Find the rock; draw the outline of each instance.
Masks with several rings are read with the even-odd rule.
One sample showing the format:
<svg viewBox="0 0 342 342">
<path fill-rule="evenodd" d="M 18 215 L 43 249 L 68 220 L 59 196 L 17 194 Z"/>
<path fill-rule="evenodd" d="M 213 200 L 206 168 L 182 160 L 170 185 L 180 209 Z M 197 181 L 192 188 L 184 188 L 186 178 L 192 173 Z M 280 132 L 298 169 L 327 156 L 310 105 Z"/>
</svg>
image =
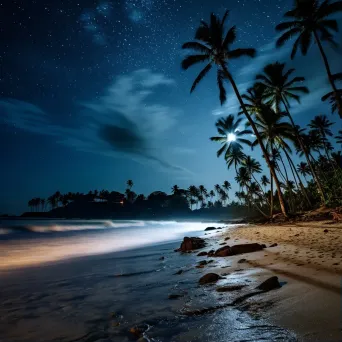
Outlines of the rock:
<svg viewBox="0 0 342 342">
<path fill-rule="evenodd" d="M 203 252 L 198 253 L 197 256 L 204 256 L 208 255 L 208 252 L 203 251 Z"/>
<path fill-rule="evenodd" d="M 214 256 L 220 257 L 224 257 L 229 256 L 253 252 L 262 250 L 265 246 L 266 245 L 261 245 L 257 243 L 252 243 L 250 244 L 245 244 L 235 245 L 231 247 L 227 246 L 218 249 L 214 254 Z"/>
<path fill-rule="evenodd" d="M 185 252 L 190 251 L 197 249 L 200 249 L 205 247 L 205 241 L 202 239 L 198 237 L 184 237 L 183 241 L 181 244 L 179 251 Z"/>
<path fill-rule="evenodd" d="M 243 259 L 245 258 L 241 259 L 237 262 L 240 263 L 244 263 L 248 260 L 247 259 Z"/>
<path fill-rule="evenodd" d="M 269 248 L 276 247 L 279 245 L 276 243 L 275 243 L 271 245 L 270 244 Z"/>
<path fill-rule="evenodd" d="M 207 265 L 208 262 L 205 260 L 198 262 L 199 265 Z"/>
<path fill-rule="evenodd" d="M 180 270 L 175 273 L 173 274 L 175 275 L 179 275 L 183 273 L 183 270 Z"/>
<path fill-rule="evenodd" d="M 230 237 L 226 237 L 224 240 L 226 241 L 230 239 Z"/>
<path fill-rule="evenodd" d="M 264 291 L 269 291 L 275 289 L 282 287 L 281 286 L 278 280 L 278 277 L 276 276 L 274 276 L 269 278 L 257 287 L 257 289 Z"/>
<path fill-rule="evenodd" d="M 221 227 L 216 228 L 219 230 L 224 229 Z"/>
<path fill-rule="evenodd" d="M 205 284 L 217 282 L 217 281 L 222 278 L 217 274 L 213 273 L 209 273 L 200 278 L 199 283 L 199 284 L 203 285 Z"/>
<path fill-rule="evenodd" d="M 262 250 L 263 249 L 265 245 L 261 245 L 257 243 L 253 243 L 249 244 L 245 244 L 235 245 L 231 247 L 232 256 L 233 255 L 241 254 L 248 253 L 249 253 Z"/>
<path fill-rule="evenodd" d="M 329 230 L 327 229 L 325 229 L 324 232 L 325 233 L 329 232 Z"/>
<path fill-rule="evenodd" d="M 178 299 L 182 297 L 184 297 L 184 295 L 182 294 L 170 294 L 168 297 L 168 299 L 175 300 L 173 299 Z"/>
<path fill-rule="evenodd" d="M 132 327 L 129 331 L 129 332 L 138 337 L 142 337 L 142 335 L 148 330 L 148 326 L 147 324 L 143 324 L 141 325 Z"/>
<path fill-rule="evenodd" d="M 158 259 L 160 260 L 164 260 L 166 258 L 163 256 Z"/>
<path fill-rule="evenodd" d="M 200 269 L 204 268 L 204 265 L 199 265 L 195 266 L 196 268 Z"/>
<path fill-rule="evenodd" d="M 208 227 L 204 230 L 207 231 L 212 231 L 217 229 L 214 227 Z"/>
<path fill-rule="evenodd" d="M 210 260 L 206 263 L 210 264 L 208 263 L 213 263 L 214 261 L 215 260 Z"/>
<path fill-rule="evenodd" d="M 224 242 L 222 243 L 219 244 L 221 245 L 226 245 L 228 243 Z"/>
<path fill-rule="evenodd" d="M 222 247 L 215 251 L 214 256 L 219 257 L 224 257 L 232 255 L 231 248 L 229 246 L 225 246 L 223 247 Z"/>
<path fill-rule="evenodd" d="M 231 285 L 229 286 L 219 287 L 215 290 L 218 292 L 230 292 L 240 290 L 247 285 Z"/>
<path fill-rule="evenodd" d="M 208 257 L 213 256 L 214 256 L 215 250 L 210 250 L 207 255 Z"/>
</svg>

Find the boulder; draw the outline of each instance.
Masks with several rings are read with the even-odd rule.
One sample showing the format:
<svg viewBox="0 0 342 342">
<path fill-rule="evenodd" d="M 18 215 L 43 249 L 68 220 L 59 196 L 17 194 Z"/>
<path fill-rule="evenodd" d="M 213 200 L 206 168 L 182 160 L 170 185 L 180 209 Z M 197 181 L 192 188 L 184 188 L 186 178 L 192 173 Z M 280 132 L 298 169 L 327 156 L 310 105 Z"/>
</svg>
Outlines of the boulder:
<svg viewBox="0 0 342 342">
<path fill-rule="evenodd" d="M 261 245 L 257 243 L 252 243 L 250 244 L 245 244 L 235 245 L 231 247 L 232 256 L 233 255 L 248 253 L 259 251 L 263 249 L 265 245 Z"/>
<path fill-rule="evenodd" d="M 245 263 L 247 260 L 243 258 L 244 259 L 241 259 L 237 262 L 240 263 Z"/>
<path fill-rule="evenodd" d="M 183 270 L 180 270 L 175 273 L 173 274 L 175 275 L 179 275 L 183 273 Z"/>
<path fill-rule="evenodd" d="M 204 230 L 207 231 L 212 231 L 217 229 L 214 227 L 208 227 Z"/>
<path fill-rule="evenodd" d="M 229 246 L 225 246 L 223 247 L 222 247 L 215 251 L 214 256 L 219 257 L 224 257 L 232 255 L 231 248 Z"/>
<path fill-rule="evenodd" d="M 185 252 L 203 248 L 205 247 L 205 241 L 202 239 L 198 237 L 184 237 L 183 241 L 181 244 L 179 251 Z"/>
<path fill-rule="evenodd" d="M 326 229 L 325 228 L 324 233 L 328 233 L 329 231 L 330 230 Z"/>
<path fill-rule="evenodd" d="M 226 237 L 224 240 L 226 241 L 230 239 L 230 237 Z"/>
<path fill-rule="evenodd" d="M 203 251 L 203 252 L 198 253 L 197 256 L 204 256 L 208 255 L 208 252 Z"/>
<path fill-rule="evenodd" d="M 227 246 L 220 248 L 214 253 L 214 256 L 220 257 L 224 257 L 229 256 L 241 254 L 255 252 L 255 251 L 259 251 L 266 247 L 265 245 L 261 245 L 257 243 L 252 243 L 250 244 L 243 244 L 235 245 L 231 247 Z"/>
<path fill-rule="evenodd" d="M 224 242 L 222 243 L 219 244 L 221 245 L 226 245 L 228 243 Z"/>
<path fill-rule="evenodd" d="M 257 289 L 261 290 L 266 292 L 275 289 L 280 288 L 281 286 L 278 280 L 278 277 L 276 276 L 274 276 L 269 278 L 257 287 Z"/>
<path fill-rule="evenodd" d="M 270 244 L 269 248 L 276 247 L 279 245 L 276 243 L 275 243 L 271 245 Z"/>
<path fill-rule="evenodd" d="M 163 256 L 158 259 L 160 260 L 164 260 L 166 258 Z"/>
<path fill-rule="evenodd" d="M 217 274 L 213 273 L 209 273 L 200 278 L 199 283 L 201 285 L 217 282 L 217 281 L 222 278 Z"/>
</svg>

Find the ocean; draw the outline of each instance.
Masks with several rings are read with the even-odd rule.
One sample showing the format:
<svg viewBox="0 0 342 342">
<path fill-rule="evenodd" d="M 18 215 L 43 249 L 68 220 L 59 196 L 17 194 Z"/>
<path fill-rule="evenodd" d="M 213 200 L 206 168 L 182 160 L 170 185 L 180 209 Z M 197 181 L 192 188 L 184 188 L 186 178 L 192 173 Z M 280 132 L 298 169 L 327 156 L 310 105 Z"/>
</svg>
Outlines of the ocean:
<svg viewBox="0 0 342 342">
<path fill-rule="evenodd" d="M 245 341 L 297 341 L 291 333 L 259 318 L 255 319 L 242 310 L 230 308 L 199 316 L 189 317 L 182 314 L 186 310 L 206 307 L 219 304 L 224 300 L 229 300 L 229 294 L 224 298 L 210 287 L 200 287 L 197 281 L 204 271 L 194 267 L 198 261 L 196 254 L 182 254 L 175 252 L 184 236 L 203 236 L 206 226 L 220 226 L 214 223 L 138 221 L 60 220 L 15 221 L 5 220 L 1 224 L 0 249 L 0 342 L 126 342 L 139 340 L 130 331 L 131 327 L 140 326 L 144 327 L 144 341 L 156 342 Z M 176 300 L 169 300 L 170 293 L 182 296 Z"/>
</svg>

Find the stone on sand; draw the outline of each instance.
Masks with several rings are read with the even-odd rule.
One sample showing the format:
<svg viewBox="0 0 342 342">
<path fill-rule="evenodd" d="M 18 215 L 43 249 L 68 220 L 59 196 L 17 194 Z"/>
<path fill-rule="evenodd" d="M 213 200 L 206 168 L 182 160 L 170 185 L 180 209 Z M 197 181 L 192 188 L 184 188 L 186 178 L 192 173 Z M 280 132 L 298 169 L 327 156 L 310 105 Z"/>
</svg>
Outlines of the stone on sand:
<svg viewBox="0 0 342 342">
<path fill-rule="evenodd" d="M 278 280 L 278 277 L 276 276 L 272 276 L 258 286 L 257 289 L 261 290 L 266 292 L 275 289 L 280 288 L 281 286 Z"/>
<path fill-rule="evenodd" d="M 213 273 L 209 273 L 200 278 L 199 283 L 199 284 L 203 285 L 205 284 L 217 282 L 217 281 L 222 278 L 217 274 Z"/>
</svg>

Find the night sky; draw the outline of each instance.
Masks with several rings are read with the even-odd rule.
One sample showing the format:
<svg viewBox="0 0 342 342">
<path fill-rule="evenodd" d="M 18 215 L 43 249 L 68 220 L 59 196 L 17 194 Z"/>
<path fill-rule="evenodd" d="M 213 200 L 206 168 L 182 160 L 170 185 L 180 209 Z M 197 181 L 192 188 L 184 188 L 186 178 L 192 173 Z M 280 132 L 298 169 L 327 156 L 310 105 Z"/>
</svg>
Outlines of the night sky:
<svg viewBox="0 0 342 342">
<path fill-rule="evenodd" d="M 62 192 L 87 192 L 92 189 L 124 190 L 127 178 L 135 182 L 133 189 L 138 193 L 147 193 L 157 190 L 169 192 L 172 185 L 177 184 L 181 187 L 203 184 L 209 189 L 225 180 L 234 183 L 234 171 L 226 168 L 224 160 L 216 158 L 217 145 L 209 141 L 209 137 L 216 134 L 214 124 L 219 115 L 236 114 L 238 107 L 231 89 L 227 85 L 228 101 L 224 107 L 220 107 L 214 73 L 208 77 L 191 96 L 189 92 L 193 79 L 200 69 L 181 71 L 180 64 L 185 52 L 181 50 L 182 43 L 192 40 L 199 21 L 208 19 L 211 11 L 222 15 L 226 8 L 231 10 L 228 26 L 237 25 L 238 38 L 235 47 L 255 47 L 259 56 L 253 60 L 243 59 L 229 65 L 242 93 L 252 83 L 255 76 L 267 62 L 286 61 L 297 70 L 297 75 L 306 77 L 311 93 L 303 98 L 301 106 L 293 105 L 292 112 L 297 123 L 304 125 L 316 114 L 327 114 L 331 120 L 338 122 L 337 114 L 332 117 L 328 106 L 321 103 L 320 97 L 330 90 L 317 47 L 313 45 L 307 58 L 298 55 L 293 62 L 289 61 L 291 42 L 279 51 L 275 49 L 276 34 L 274 28 L 282 19 L 283 13 L 292 7 L 292 0 L 124 0 L 105 1 L 71 0 L 30 1 L 0 0 L 0 152 L 1 168 L 0 213 L 18 213 L 27 209 L 26 202 L 33 197 L 46 197 L 58 190 Z M 341 49 L 334 51 L 326 48 L 332 68 L 336 73 L 342 69 Z M 256 149 L 251 155 L 259 159 L 261 153 Z M 232 193 L 238 190 L 234 184 Z"/>
</svg>

